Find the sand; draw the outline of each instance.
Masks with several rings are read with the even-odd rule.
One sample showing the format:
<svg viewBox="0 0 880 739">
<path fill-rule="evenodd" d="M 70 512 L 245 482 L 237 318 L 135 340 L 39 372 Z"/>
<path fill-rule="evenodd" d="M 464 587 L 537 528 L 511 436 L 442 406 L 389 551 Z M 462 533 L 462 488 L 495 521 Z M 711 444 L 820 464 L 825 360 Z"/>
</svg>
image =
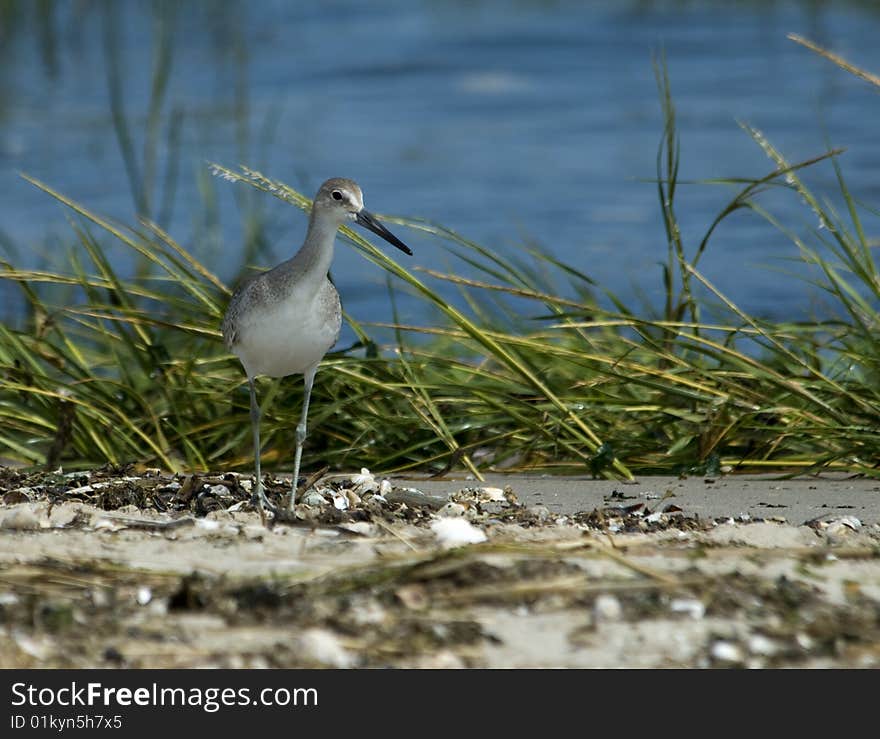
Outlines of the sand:
<svg viewBox="0 0 880 739">
<path fill-rule="evenodd" d="M 177 478 L 150 473 L 104 474 L 47 481 L 8 474 L 0 484 L 0 667 L 778 667 L 876 667 L 880 661 L 880 483 L 837 477 L 785 480 L 737 475 L 716 479 L 643 478 L 634 484 L 571 478 L 490 476 L 486 481 L 393 479 L 381 489 L 389 496 L 425 494 L 425 505 L 390 503 L 340 477 L 325 491 L 326 505 L 300 506 L 295 523 L 264 526 L 247 501 L 245 477 Z"/>
</svg>

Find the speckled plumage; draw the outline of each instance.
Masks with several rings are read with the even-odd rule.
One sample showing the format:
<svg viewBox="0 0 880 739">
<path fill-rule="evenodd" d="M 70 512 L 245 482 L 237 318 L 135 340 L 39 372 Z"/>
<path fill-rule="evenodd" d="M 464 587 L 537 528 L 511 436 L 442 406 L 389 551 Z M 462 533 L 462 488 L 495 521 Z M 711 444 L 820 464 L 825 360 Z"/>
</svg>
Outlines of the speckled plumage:
<svg viewBox="0 0 880 739">
<path fill-rule="evenodd" d="M 301 295 L 308 286 L 303 284 L 294 259 L 286 261 L 248 281 L 233 295 L 222 325 L 222 331 L 227 348 L 240 358 L 248 376 L 266 375 L 274 377 L 303 373 L 319 361 L 337 341 L 341 326 L 341 303 L 336 289 L 325 275 L 315 294 Z"/>
</svg>

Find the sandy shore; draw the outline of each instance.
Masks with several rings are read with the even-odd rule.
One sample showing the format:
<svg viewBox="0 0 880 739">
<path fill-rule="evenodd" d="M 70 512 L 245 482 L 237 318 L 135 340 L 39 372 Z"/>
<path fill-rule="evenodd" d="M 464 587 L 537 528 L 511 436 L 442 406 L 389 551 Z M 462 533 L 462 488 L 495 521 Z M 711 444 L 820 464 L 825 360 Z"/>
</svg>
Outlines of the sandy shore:
<svg viewBox="0 0 880 739">
<path fill-rule="evenodd" d="M 483 667 L 877 666 L 880 662 L 880 483 L 831 477 L 783 481 L 752 476 L 717 479 L 643 478 L 634 485 L 584 479 L 492 476 L 485 481 L 393 479 L 381 488 L 340 478 L 287 522 L 265 527 L 247 501 L 246 477 L 178 478 L 153 474 L 97 475 L 50 482 L 8 474 L 0 483 L 0 610 L 0 667 L 212 667 L 336 666 Z"/>
<path fill-rule="evenodd" d="M 836 475 L 782 480 L 777 476 L 740 475 L 717 478 L 644 477 L 631 484 L 592 479 L 587 477 L 543 477 L 488 475 L 482 484 L 461 478 L 439 481 L 410 478 L 391 478 L 395 484 L 415 486 L 427 493 L 446 495 L 464 485 L 479 484 L 501 486 L 509 485 L 525 505 L 543 504 L 555 513 L 566 514 L 602 507 L 617 491 L 619 503 L 641 501 L 650 504 L 658 496 L 671 495 L 668 499 L 694 515 L 706 518 L 732 517 L 739 519 L 745 515 L 754 519 L 783 518 L 792 524 L 800 524 L 817 518 L 852 515 L 869 524 L 880 522 L 880 481 Z"/>
</svg>

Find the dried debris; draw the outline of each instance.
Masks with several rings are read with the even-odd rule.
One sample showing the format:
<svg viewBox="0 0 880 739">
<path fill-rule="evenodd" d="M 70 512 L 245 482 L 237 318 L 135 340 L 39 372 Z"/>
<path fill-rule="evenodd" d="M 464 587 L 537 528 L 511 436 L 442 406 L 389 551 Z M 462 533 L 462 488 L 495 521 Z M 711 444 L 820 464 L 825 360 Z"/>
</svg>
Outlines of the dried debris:
<svg viewBox="0 0 880 739">
<path fill-rule="evenodd" d="M 877 666 L 880 662 L 880 530 L 849 515 L 796 527 L 777 520 L 702 519 L 677 506 L 668 496 L 612 494 L 600 508 L 560 517 L 544 506 L 524 506 L 510 488 L 468 485 L 443 498 L 378 478 L 369 472 L 322 477 L 306 488 L 292 513 L 286 510 L 289 481 L 268 476 L 264 484 L 279 513 L 263 527 L 251 505 L 251 479 L 236 474 L 177 476 L 133 467 L 69 473 L 0 472 L 0 667 L 84 667 L 374 667 L 397 666 L 430 667 L 508 666 L 523 664 L 524 644 L 543 644 L 526 665 L 763 667 L 784 666 Z"/>
</svg>

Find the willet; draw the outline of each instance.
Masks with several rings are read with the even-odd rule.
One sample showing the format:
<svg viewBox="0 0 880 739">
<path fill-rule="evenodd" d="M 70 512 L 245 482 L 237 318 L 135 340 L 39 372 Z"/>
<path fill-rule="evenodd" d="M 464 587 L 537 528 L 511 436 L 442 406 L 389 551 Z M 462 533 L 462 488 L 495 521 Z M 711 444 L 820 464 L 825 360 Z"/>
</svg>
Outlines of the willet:
<svg viewBox="0 0 880 739">
<path fill-rule="evenodd" d="M 341 325 L 341 307 L 338 292 L 327 277 L 333 255 L 336 234 L 340 226 L 352 221 L 370 230 L 409 255 L 413 252 L 364 208 L 361 189 L 353 180 L 335 177 L 323 183 L 315 196 L 304 243 L 294 256 L 243 284 L 232 297 L 222 324 L 222 332 L 227 348 L 239 357 L 248 378 L 256 476 L 254 498 L 262 515 L 264 505 L 275 511 L 263 492 L 260 461 L 260 409 L 257 402 L 255 379 L 258 375 L 278 377 L 301 373 L 304 377 L 304 397 L 300 421 L 296 428 L 296 445 L 290 503 L 291 510 L 295 503 L 303 444 L 307 435 L 307 417 L 313 382 L 320 361 L 337 340 Z"/>
</svg>

